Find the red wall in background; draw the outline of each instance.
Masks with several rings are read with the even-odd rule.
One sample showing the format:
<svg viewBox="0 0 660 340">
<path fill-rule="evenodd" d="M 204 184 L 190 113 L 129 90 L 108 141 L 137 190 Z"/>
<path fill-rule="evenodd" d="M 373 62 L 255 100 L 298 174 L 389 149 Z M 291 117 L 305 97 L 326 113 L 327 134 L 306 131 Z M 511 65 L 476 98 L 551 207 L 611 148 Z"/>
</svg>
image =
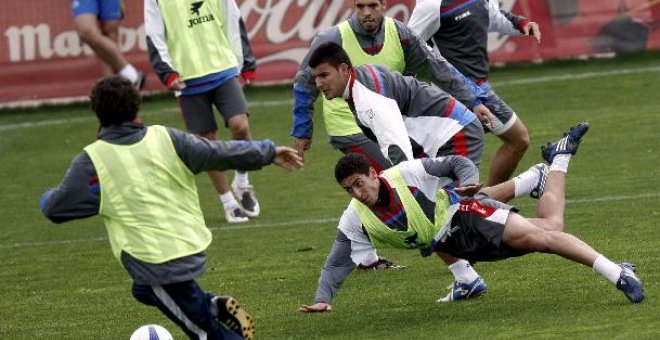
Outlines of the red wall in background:
<svg viewBox="0 0 660 340">
<path fill-rule="evenodd" d="M 0 105 L 24 101 L 86 96 L 90 87 L 101 75 L 100 63 L 88 48 L 83 47 L 74 30 L 69 0 L 25 0 L 4 2 L 0 21 Z M 501 37 L 492 34 L 489 43 L 493 62 L 505 62 L 560 58 L 611 51 L 660 48 L 660 0 L 501 0 L 502 8 L 524 15 L 542 24 L 543 42 L 540 46 L 527 37 Z M 285 82 L 291 80 L 315 33 L 344 19 L 351 14 L 351 0 L 237 0 L 246 23 L 254 51 L 259 63 L 257 80 L 262 83 Z M 149 66 L 144 39 L 141 1 L 125 1 L 126 17 L 122 24 L 121 47 L 130 62 L 150 74 L 146 90 L 165 90 Z M 414 0 L 388 0 L 388 14 L 404 21 L 409 17 Z"/>
</svg>

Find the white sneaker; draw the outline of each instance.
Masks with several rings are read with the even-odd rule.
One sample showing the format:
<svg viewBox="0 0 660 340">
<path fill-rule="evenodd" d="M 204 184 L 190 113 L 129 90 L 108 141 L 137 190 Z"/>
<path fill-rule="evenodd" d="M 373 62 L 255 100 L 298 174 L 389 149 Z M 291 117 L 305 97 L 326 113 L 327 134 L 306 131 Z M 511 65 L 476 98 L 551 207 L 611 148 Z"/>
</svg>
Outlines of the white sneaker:
<svg viewBox="0 0 660 340">
<path fill-rule="evenodd" d="M 534 165 L 529 169 L 538 173 L 538 178 L 536 184 L 532 189 L 529 196 L 535 199 L 539 199 L 543 194 L 545 188 L 545 184 L 547 179 L 549 167 L 542 163 Z"/>
<path fill-rule="evenodd" d="M 244 188 L 240 188 L 236 186 L 232 183 L 231 187 L 234 194 L 238 202 L 241 206 L 245 215 L 249 217 L 258 217 L 260 213 L 260 207 L 255 195 L 254 189 L 252 185 L 248 185 L 248 186 Z"/>
<path fill-rule="evenodd" d="M 245 214 L 239 205 L 234 205 L 234 206 L 228 207 L 225 208 L 225 213 L 226 221 L 229 223 L 243 223 L 249 221 L 249 219 Z"/>
</svg>

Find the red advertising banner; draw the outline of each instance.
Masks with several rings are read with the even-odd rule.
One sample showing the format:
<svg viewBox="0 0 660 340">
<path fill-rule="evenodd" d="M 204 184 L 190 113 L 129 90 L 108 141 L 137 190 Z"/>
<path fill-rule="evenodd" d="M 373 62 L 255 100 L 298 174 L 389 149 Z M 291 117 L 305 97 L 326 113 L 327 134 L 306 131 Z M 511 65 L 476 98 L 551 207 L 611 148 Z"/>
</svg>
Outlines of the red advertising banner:
<svg viewBox="0 0 660 340">
<path fill-rule="evenodd" d="M 102 75 L 101 64 L 89 47 L 83 45 L 74 29 L 70 1 L 58 0 L 24 0 L 4 2 L 0 21 L 0 106 L 10 106 L 85 97 L 91 85 Z M 625 51 L 660 48 L 660 0 L 500 0 L 501 8 L 529 17 L 541 25 L 543 40 L 540 46 L 530 38 L 490 35 L 489 48 L 493 62 L 510 62 L 551 59 Z M 314 35 L 319 31 L 336 24 L 351 15 L 353 0 L 237 0 L 258 62 L 257 84 L 290 82 Z M 141 0 L 125 1 L 125 15 L 120 32 L 120 48 L 128 60 L 138 68 L 149 73 L 146 91 L 161 91 L 165 90 L 151 70 L 146 51 Z M 405 22 L 411 13 L 415 0 L 388 0 L 387 14 Z"/>
</svg>

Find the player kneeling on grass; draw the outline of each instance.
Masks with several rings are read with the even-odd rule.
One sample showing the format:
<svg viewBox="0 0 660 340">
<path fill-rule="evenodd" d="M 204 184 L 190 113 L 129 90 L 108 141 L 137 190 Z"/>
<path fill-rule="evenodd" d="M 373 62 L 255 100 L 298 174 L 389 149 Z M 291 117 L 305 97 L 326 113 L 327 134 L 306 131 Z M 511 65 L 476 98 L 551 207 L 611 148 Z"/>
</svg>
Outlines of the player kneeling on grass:
<svg viewBox="0 0 660 340">
<path fill-rule="evenodd" d="M 370 253 L 373 247 L 389 247 L 419 249 L 424 257 L 434 252 L 445 253 L 471 261 L 494 261 L 535 252 L 551 253 L 591 267 L 611 281 L 632 303 L 640 303 L 644 298 L 643 285 L 633 272 L 633 264 L 615 264 L 574 236 L 563 232 L 563 215 L 565 199 L 565 178 L 571 156 L 575 154 L 588 125 L 581 123 L 570 129 L 563 138 L 542 148 L 542 156 L 551 165 L 538 204 L 538 217 L 527 219 L 518 214 L 515 208 L 492 198 L 512 196 L 511 192 L 518 191 L 512 180 L 498 185 L 479 190 L 477 167 L 465 157 L 454 156 L 406 161 L 379 174 L 362 155 L 350 154 L 339 160 L 334 171 L 338 183 L 354 198 L 340 219 L 337 239 L 322 271 L 314 304 L 299 307 L 299 312 L 324 312 L 332 309 L 331 302 L 341 285 L 364 254 Z M 473 297 L 486 289 L 475 275 L 456 282 L 453 290 L 472 289 Z M 448 177 L 457 183 L 457 187 L 443 186 L 443 177 Z M 444 302 L 453 298 L 451 294 L 437 302 Z"/>
<path fill-rule="evenodd" d="M 271 141 L 212 141 L 171 128 L 160 126 L 146 126 L 138 122 L 137 116 L 140 100 L 138 92 L 128 80 L 116 76 L 103 79 L 96 84 L 91 93 L 91 106 L 101 124 L 98 140 L 84 148 L 75 158 L 66 173 L 63 182 L 43 195 L 40 204 L 42 212 L 54 222 L 59 223 L 100 214 L 103 218 L 114 254 L 133 279 L 133 295 L 139 302 L 156 307 L 181 328 L 192 339 L 237 339 L 254 337 L 253 319 L 230 296 L 219 296 L 202 290 L 195 280 L 205 272 L 207 255 L 206 250 L 212 238 L 203 218 L 196 189 L 195 174 L 205 171 L 232 169 L 255 170 L 272 163 L 292 171 L 302 166 L 302 160 L 292 148 L 276 147 Z"/>
</svg>

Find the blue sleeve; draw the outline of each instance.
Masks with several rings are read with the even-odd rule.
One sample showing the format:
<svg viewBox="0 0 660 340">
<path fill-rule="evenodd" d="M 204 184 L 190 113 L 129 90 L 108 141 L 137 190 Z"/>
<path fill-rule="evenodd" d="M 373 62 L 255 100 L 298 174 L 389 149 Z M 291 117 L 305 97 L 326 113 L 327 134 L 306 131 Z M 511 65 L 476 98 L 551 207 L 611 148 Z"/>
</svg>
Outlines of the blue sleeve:
<svg viewBox="0 0 660 340">
<path fill-rule="evenodd" d="M 471 80 L 465 76 L 457 69 L 451 64 L 449 64 L 450 71 L 454 77 L 460 79 L 465 84 L 467 84 L 470 90 L 475 97 L 475 99 L 472 104 L 469 108 L 473 108 L 478 105 L 486 103 L 488 100 L 488 92 L 483 89 Z"/>
<path fill-rule="evenodd" d="M 97 174 L 92 162 L 87 153 L 83 151 L 73 160 L 62 181 L 58 186 L 47 191 L 40 197 L 39 204 L 40 209 L 45 216 L 55 223 L 60 223 L 76 219 L 89 217 L 98 214 L 100 203 L 100 189 Z"/>
<path fill-rule="evenodd" d="M 310 93 L 302 86 L 294 84 L 293 93 L 294 91 L 293 123 L 293 127 L 290 135 L 297 138 L 311 138 L 313 134 L 313 116 L 310 108 L 314 105 L 313 100 L 314 96 Z"/>
</svg>

